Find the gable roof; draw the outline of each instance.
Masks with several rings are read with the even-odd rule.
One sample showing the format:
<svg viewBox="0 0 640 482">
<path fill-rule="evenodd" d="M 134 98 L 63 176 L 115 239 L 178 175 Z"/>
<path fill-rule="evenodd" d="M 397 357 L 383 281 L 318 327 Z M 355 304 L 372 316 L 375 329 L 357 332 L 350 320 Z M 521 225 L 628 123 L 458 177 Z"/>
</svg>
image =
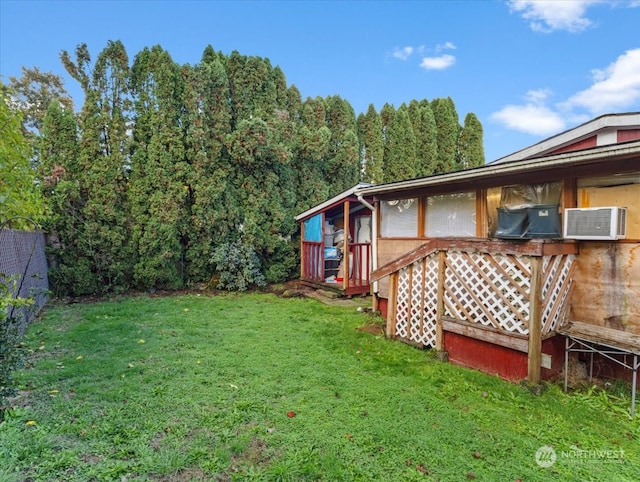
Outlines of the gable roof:
<svg viewBox="0 0 640 482">
<path fill-rule="evenodd" d="M 304 212 L 296 216 L 295 220 L 299 221 L 303 220 L 316 214 L 322 212 L 328 208 L 333 206 L 350 197 L 356 195 L 361 189 L 373 186 L 373 184 L 361 182 L 349 189 L 320 204 L 315 206 Z"/>
<path fill-rule="evenodd" d="M 527 159 L 565 152 L 575 151 L 590 147 L 595 147 L 620 143 L 618 132 L 626 130 L 638 130 L 634 139 L 640 139 L 640 112 L 632 112 L 630 113 L 606 114 L 595 118 L 585 123 L 541 141 L 533 145 L 491 162 L 490 164 L 496 164 L 519 160 Z"/>
</svg>

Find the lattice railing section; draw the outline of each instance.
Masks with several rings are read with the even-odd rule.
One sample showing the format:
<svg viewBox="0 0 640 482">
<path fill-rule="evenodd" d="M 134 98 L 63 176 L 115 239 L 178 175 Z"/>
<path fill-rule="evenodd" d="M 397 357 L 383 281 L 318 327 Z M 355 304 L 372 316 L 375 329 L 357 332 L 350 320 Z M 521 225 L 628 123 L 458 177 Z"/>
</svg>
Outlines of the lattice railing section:
<svg viewBox="0 0 640 482">
<path fill-rule="evenodd" d="M 472 323 L 478 323 L 511 333 L 528 334 L 529 296 L 531 285 L 530 260 L 526 257 L 507 255 L 480 253 L 448 252 L 446 260 L 445 287 L 445 315 L 454 318 Z"/>
<path fill-rule="evenodd" d="M 542 296 L 543 300 L 542 319 L 542 334 L 545 335 L 553 331 L 564 322 L 568 312 L 569 305 L 567 301 L 572 285 L 572 276 L 574 265 L 575 255 L 558 255 L 556 256 L 547 256 L 543 257 L 542 268 L 543 273 Z"/>
<path fill-rule="evenodd" d="M 528 335 L 531 310 L 532 257 L 525 255 L 447 251 L 444 259 L 443 316 L 496 329 L 502 332 L 524 335 Z M 399 270 L 396 300 L 396 319 L 395 334 L 409 341 L 429 346 L 435 346 L 438 313 L 437 308 L 439 274 L 438 269 L 438 253 L 435 252 Z M 571 287 L 574 255 L 543 256 L 542 265 L 541 304 L 542 332 L 543 336 L 555 330 L 563 321 L 568 309 L 567 301 Z"/>
<path fill-rule="evenodd" d="M 404 268 L 399 271 L 396 304 L 396 319 L 395 334 L 402 338 L 415 343 L 433 347 L 436 340 L 437 306 L 437 278 L 438 264 L 436 255 L 432 255 L 416 262 Z"/>
</svg>

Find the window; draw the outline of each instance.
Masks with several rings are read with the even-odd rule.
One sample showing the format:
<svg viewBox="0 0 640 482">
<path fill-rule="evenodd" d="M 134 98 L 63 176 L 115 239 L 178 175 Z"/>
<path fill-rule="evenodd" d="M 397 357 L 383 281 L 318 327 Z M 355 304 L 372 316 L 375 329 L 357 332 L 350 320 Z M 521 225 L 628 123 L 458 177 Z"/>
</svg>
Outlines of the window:
<svg viewBox="0 0 640 482">
<path fill-rule="evenodd" d="M 381 209 L 381 231 L 380 235 L 383 237 L 417 237 L 418 233 L 418 203 L 416 198 L 390 201 L 383 201 L 380 203 Z"/>
<path fill-rule="evenodd" d="M 425 235 L 428 237 L 476 237 L 476 199 L 475 192 L 464 192 L 460 193 L 432 196 L 427 198 L 427 203 L 425 213 Z"/>
</svg>

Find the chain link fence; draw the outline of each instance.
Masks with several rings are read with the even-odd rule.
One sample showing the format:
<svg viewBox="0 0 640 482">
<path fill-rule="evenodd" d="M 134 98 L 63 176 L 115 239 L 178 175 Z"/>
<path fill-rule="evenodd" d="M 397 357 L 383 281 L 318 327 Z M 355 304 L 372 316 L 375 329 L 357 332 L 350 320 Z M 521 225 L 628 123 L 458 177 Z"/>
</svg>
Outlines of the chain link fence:
<svg viewBox="0 0 640 482">
<path fill-rule="evenodd" d="M 3 228 L 0 232 L 0 282 L 9 288 L 10 293 L 15 297 L 30 298 L 34 300 L 34 304 L 28 307 L 8 307 L 8 316 L 20 320 L 21 332 L 31 320 L 37 315 L 48 300 L 48 291 L 49 287 L 47 273 L 47 262 L 45 252 L 45 234 L 40 231 L 25 231 Z"/>
</svg>

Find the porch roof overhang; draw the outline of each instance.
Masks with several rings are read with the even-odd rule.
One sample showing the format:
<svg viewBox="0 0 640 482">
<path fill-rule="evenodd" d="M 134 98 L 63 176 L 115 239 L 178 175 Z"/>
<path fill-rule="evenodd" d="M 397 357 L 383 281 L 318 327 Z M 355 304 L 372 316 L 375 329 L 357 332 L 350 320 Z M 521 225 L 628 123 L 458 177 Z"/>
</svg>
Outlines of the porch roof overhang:
<svg viewBox="0 0 640 482">
<path fill-rule="evenodd" d="M 563 179 L 568 177 L 593 176 L 640 171 L 640 141 L 629 142 L 543 157 L 487 165 L 477 168 L 362 188 L 358 191 L 361 195 L 372 196 L 385 200 L 423 196 L 426 192 L 436 194 L 451 193 L 485 187 L 493 187 L 517 184 L 529 184 Z"/>
<path fill-rule="evenodd" d="M 300 222 L 306 219 L 324 211 L 353 196 L 360 192 L 361 189 L 364 189 L 375 185 L 368 183 L 358 183 L 358 184 L 347 190 L 322 203 L 311 208 L 295 217 L 296 221 Z"/>
</svg>

